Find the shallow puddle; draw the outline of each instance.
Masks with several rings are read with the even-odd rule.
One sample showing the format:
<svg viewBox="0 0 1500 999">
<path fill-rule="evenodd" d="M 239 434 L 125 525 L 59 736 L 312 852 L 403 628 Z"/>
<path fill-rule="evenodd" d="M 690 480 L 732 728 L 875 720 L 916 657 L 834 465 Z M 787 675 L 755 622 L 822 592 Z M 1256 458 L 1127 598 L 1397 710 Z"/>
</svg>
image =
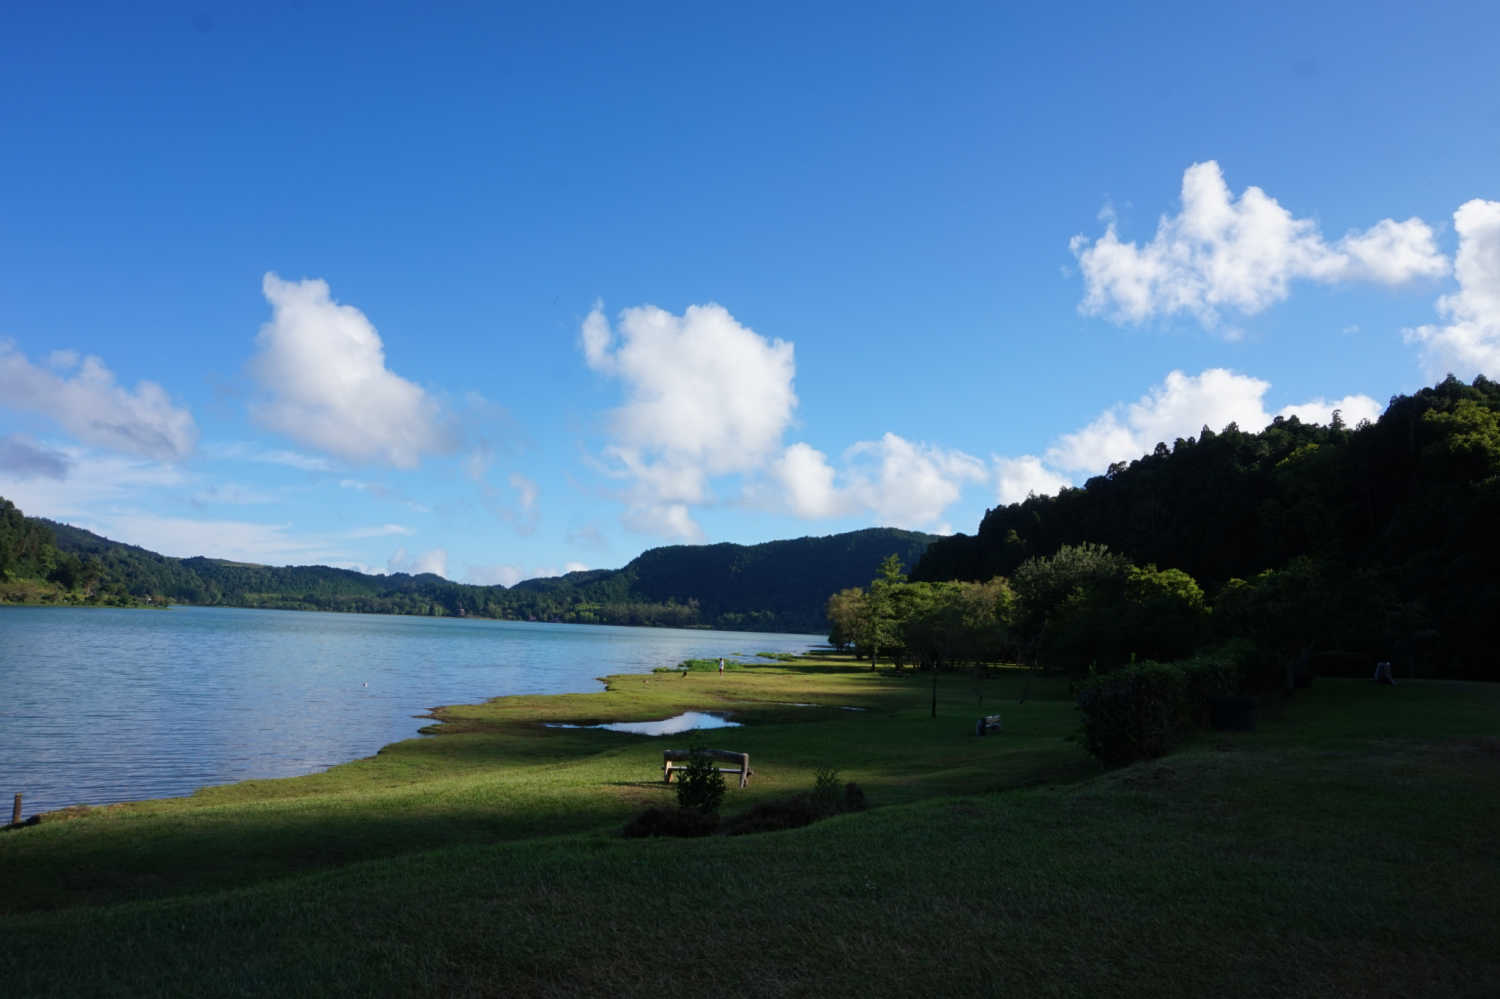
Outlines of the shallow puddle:
<svg viewBox="0 0 1500 999">
<path fill-rule="evenodd" d="M 595 725 L 577 725 L 562 723 L 547 723 L 547 727 L 600 729 L 652 736 L 669 735 L 693 730 L 732 727 L 738 727 L 742 724 L 711 713 L 690 711 L 670 718 L 653 721 L 604 723 Z"/>
</svg>

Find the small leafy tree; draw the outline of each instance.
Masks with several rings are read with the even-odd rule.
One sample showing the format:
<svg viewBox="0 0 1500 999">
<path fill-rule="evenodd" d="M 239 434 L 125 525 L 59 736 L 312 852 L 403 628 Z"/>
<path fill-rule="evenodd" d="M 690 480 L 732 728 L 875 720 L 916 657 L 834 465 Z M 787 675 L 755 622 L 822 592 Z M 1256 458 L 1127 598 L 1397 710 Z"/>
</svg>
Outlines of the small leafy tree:
<svg viewBox="0 0 1500 999">
<path fill-rule="evenodd" d="M 693 747 L 688 762 L 680 772 L 677 787 L 678 804 L 681 808 L 694 810 L 707 815 L 716 814 L 726 790 L 726 785 L 722 775 L 712 760 L 701 747 Z"/>
</svg>

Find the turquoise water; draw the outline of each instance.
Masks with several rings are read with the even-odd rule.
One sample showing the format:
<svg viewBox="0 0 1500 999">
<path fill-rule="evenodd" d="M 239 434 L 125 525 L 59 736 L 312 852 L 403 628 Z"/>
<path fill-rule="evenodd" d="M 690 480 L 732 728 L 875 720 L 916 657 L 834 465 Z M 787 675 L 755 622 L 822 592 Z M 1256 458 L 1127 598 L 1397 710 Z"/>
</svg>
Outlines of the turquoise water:
<svg viewBox="0 0 1500 999">
<path fill-rule="evenodd" d="M 182 795 L 207 785 L 310 773 L 373 753 L 385 744 L 417 735 L 430 708 L 514 694 L 599 690 L 598 677 L 674 665 L 684 659 L 803 651 L 823 641 L 817 636 L 190 607 L 162 611 L 79 608 L 0 608 L 0 824 L 9 819 L 11 795 L 23 793 L 25 815 L 67 806 Z"/>
</svg>

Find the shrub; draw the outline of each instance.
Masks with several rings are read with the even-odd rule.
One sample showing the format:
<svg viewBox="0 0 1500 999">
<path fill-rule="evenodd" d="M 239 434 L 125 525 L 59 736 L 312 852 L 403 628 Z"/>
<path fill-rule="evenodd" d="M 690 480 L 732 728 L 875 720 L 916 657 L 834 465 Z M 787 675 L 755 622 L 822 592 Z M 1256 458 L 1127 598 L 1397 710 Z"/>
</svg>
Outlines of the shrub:
<svg viewBox="0 0 1500 999">
<path fill-rule="evenodd" d="M 692 747 L 691 755 L 684 768 L 678 772 L 679 780 L 676 788 L 679 807 L 683 809 L 692 809 L 704 814 L 716 814 L 726 790 L 726 784 L 713 759 L 702 752 L 701 747 Z"/>
<path fill-rule="evenodd" d="M 1089 679 L 1082 687 L 1078 697 L 1078 706 L 1083 715 L 1085 743 L 1091 753 L 1107 764 L 1118 764 L 1162 755 L 1176 743 L 1189 724 L 1188 686 L 1186 673 L 1180 666 L 1146 661 Z"/>
<path fill-rule="evenodd" d="M 707 836 L 715 831 L 718 825 L 718 815 L 701 812 L 694 809 L 653 807 L 645 810 L 630 820 L 623 829 L 623 836 L 635 838 L 662 836 L 687 837 Z"/>
<path fill-rule="evenodd" d="M 1240 669 L 1237 663 L 1230 659 L 1211 653 L 1184 660 L 1179 664 L 1185 675 L 1188 706 L 1192 722 L 1200 727 L 1209 725 L 1213 702 L 1234 695 L 1239 688 Z"/>
<path fill-rule="evenodd" d="M 811 796 L 804 794 L 785 799 L 758 804 L 743 814 L 726 820 L 723 830 L 726 835 L 739 835 L 782 830 L 809 825 L 826 815 Z"/>
<path fill-rule="evenodd" d="M 815 778 L 812 801 L 823 814 L 834 814 L 841 810 L 842 798 L 842 787 L 839 774 L 835 769 L 828 767 L 820 767 L 815 772 Z"/>
<path fill-rule="evenodd" d="M 857 783 L 850 781 L 844 787 L 842 810 L 847 812 L 864 811 L 867 807 L 866 796 Z"/>
</svg>

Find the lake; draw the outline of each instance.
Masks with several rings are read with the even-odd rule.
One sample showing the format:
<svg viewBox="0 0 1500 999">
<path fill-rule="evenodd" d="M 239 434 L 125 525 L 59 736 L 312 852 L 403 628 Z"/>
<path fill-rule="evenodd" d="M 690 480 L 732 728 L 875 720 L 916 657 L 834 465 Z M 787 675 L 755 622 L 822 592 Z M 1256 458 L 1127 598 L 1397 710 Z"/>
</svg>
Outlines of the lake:
<svg viewBox="0 0 1500 999">
<path fill-rule="evenodd" d="M 184 795 L 210 784 L 305 774 L 372 754 L 386 744 L 417 735 L 430 708 L 513 694 L 583 692 L 601 689 L 596 679 L 612 673 L 643 672 L 694 657 L 752 657 L 759 652 L 801 652 L 825 640 L 819 636 L 175 606 L 165 611 L 92 608 L 0 608 L 0 824 L 9 820 L 12 794 L 23 793 L 25 816 L 66 806 Z"/>
</svg>

